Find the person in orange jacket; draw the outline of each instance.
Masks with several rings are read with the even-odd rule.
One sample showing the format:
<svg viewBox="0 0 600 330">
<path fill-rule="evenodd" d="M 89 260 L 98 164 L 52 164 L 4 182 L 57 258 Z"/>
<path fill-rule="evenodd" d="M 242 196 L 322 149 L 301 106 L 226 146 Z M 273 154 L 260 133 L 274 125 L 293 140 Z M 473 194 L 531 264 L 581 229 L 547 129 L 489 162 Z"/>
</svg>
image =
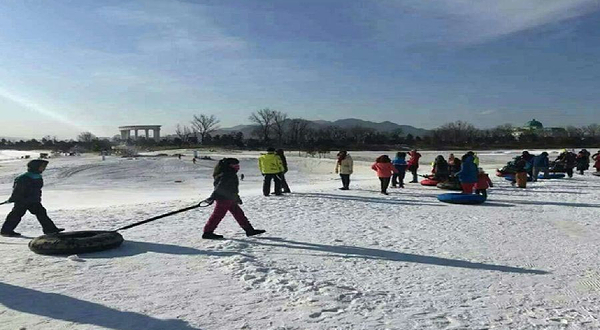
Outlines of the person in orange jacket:
<svg viewBox="0 0 600 330">
<path fill-rule="evenodd" d="M 481 195 L 486 198 L 487 198 L 487 189 L 494 186 L 489 176 L 482 168 L 478 168 L 479 173 L 478 174 L 478 180 L 475 186 L 476 192 L 476 194 Z"/>
<path fill-rule="evenodd" d="M 398 173 L 398 170 L 393 166 L 390 158 L 386 155 L 382 155 L 376 159 L 376 161 L 371 168 L 376 171 L 378 176 L 381 183 L 381 193 L 388 196 L 387 189 L 390 183 L 391 178 L 394 173 Z"/>
</svg>

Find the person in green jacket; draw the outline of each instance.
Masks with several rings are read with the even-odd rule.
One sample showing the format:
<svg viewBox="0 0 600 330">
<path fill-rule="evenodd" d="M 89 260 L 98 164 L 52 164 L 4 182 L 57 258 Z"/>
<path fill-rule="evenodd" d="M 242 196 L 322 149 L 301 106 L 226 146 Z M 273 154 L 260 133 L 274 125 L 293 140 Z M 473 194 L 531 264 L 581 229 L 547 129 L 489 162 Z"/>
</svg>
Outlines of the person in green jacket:
<svg viewBox="0 0 600 330">
<path fill-rule="evenodd" d="M 46 210 L 41 203 L 42 191 L 43 184 L 42 173 L 46 168 L 48 161 L 37 159 L 30 161 L 27 165 L 28 171 L 15 179 L 12 194 L 8 201 L 14 203 L 14 207 L 7 217 L 0 231 L 0 236 L 11 237 L 18 237 L 22 235 L 14 231 L 27 211 L 35 215 L 42 227 L 44 234 L 54 234 L 65 230 L 62 228 L 58 228 L 48 216 Z"/>
<path fill-rule="evenodd" d="M 272 147 L 267 148 L 267 154 L 262 154 L 258 160 L 259 164 L 259 168 L 261 172 L 264 177 L 263 188 L 263 192 L 264 196 L 270 196 L 271 181 L 274 181 L 275 189 L 275 195 L 282 195 L 282 185 L 280 177 L 280 174 L 284 172 L 284 167 L 281 158 L 275 153 L 275 149 Z"/>
</svg>

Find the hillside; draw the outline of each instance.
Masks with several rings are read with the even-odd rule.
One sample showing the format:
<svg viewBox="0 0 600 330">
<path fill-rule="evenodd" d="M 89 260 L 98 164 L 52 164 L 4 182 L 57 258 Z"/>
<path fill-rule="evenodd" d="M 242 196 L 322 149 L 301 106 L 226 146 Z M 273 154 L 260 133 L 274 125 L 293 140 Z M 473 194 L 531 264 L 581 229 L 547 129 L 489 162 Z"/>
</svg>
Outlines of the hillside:
<svg viewBox="0 0 600 330">
<path fill-rule="evenodd" d="M 400 125 L 389 121 L 385 121 L 380 123 L 351 118 L 347 119 L 342 119 L 334 121 L 329 121 L 319 120 L 311 121 L 311 125 L 313 129 L 325 128 L 331 126 L 335 126 L 343 128 L 350 128 L 358 126 L 367 128 L 371 128 L 381 132 L 390 133 L 401 129 L 402 135 L 412 134 L 414 136 L 425 136 L 429 134 L 429 130 L 414 127 L 409 125 Z M 233 127 L 220 129 L 214 134 L 228 134 L 234 132 L 242 132 L 245 137 L 249 137 L 256 126 L 254 125 L 238 125 Z"/>
</svg>

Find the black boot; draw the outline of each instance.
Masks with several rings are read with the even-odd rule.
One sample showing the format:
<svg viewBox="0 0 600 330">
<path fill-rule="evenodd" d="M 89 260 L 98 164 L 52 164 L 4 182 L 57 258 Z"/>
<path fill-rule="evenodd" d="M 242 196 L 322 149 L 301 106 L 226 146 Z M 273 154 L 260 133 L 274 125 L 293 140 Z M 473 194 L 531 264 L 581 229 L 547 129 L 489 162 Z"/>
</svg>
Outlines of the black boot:
<svg viewBox="0 0 600 330">
<path fill-rule="evenodd" d="M 258 235 L 266 232 L 266 230 L 254 229 L 255 228 L 250 228 L 245 230 L 246 232 L 246 236 L 248 237 Z"/>
<path fill-rule="evenodd" d="M 51 230 L 44 231 L 44 234 L 56 234 L 61 232 L 65 230 L 64 228 L 55 228 Z"/>
<path fill-rule="evenodd" d="M 204 232 L 202 236 L 203 239 L 223 239 L 224 237 L 224 236 L 216 234 L 215 234 L 212 232 Z"/>
<path fill-rule="evenodd" d="M 22 236 L 21 234 L 13 231 L 11 232 L 1 232 L 0 235 L 6 237 L 18 237 Z"/>
</svg>

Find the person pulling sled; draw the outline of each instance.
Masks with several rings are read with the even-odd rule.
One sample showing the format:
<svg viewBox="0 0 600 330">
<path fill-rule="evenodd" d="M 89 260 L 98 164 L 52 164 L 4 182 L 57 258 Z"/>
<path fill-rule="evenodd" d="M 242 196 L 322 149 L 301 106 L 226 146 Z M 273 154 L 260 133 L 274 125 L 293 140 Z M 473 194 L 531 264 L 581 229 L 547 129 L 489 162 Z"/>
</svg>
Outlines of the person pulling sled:
<svg viewBox="0 0 600 330">
<path fill-rule="evenodd" d="M 239 196 L 239 182 L 237 174 L 240 168 L 239 160 L 235 158 L 223 158 L 216 166 L 213 173 L 214 183 L 214 191 L 207 201 L 215 203 L 215 207 L 204 228 L 202 238 L 205 239 L 222 239 L 223 236 L 214 233 L 219 224 L 228 212 L 232 214 L 234 218 L 246 233 L 246 236 L 252 236 L 264 233 L 265 230 L 254 229 L 248 220 L 240 206 L 243 202 Z"/>
<path fill-rule="evenodd" d="M 43 234 L 54 234 L 65 230 L 62 228 L 58 228 L 48 216 L 46 210 L 41 203 L 42 190 L 43 184 L 42 174 L 46 168 L 49 162 L 45 160 L 37 159 L 30 161 L 27 165 L 27 172 L 19 176 L 14 180 L 13 191 L 11 196 L 8 201 L 14 203 L 12 211 L 8 214 L 4 223 L 0 231 L 0 236 L 11 237 L 18 237 L 22 235 L 14 231 L 27 211 L 36 216 L 43 229 Z"/>
</svg>

